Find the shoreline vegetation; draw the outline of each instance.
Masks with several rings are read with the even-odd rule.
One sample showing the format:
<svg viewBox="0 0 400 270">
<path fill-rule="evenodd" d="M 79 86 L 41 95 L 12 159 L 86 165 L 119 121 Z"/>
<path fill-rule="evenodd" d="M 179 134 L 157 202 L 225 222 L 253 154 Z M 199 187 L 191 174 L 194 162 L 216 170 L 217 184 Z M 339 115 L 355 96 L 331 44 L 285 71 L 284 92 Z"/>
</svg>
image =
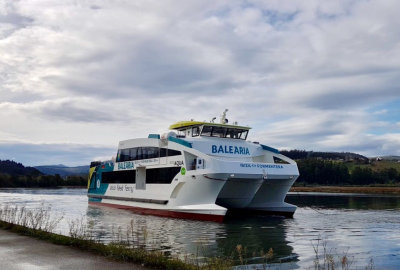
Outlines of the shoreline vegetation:
<svg viewBox="0 0 400 270">
<path fill-rule="evenodd" d="M 400 186 L 292 186 L 289 192 L 307 192 L 330 193 L 343 193 L 364 194 L 382 194 L 380 195 L 389 194 L 400 194 Z"/>
<path fill-rule="evenodd" d="M 226 270 L 230 269 L 237 270 L 262 269 L 292 269 L 296 260 L 283 263 L 277 259 L 271 247 L 266 253 L 262 250 L 256 255 L 262 260 L 260 264 L 254 265 L 248 265 L 247 248 L 238 244 L 229 256 L 220 257 L 212 256 L 207 256 L 207 246 L 202 244 L 208 242 L 204 239 L 200 239 L 197 250 L 197 254 L 186 254 L 183 259 L 161 251 L 161 245 L 148 239 L 149 232 L 145 229 L 135 231 L 133 219 L 124 230 L 120 226 L 114 231 L 112 227 L 113 240 L 107 244 L 101 242 L 100 237 L 93 234 L 94 221 L 86 220 L 84 216 L 80 219 L 69 220 L 69 236 L 55 233 L 59 222 L 65 218 L 63 214 L 51 214 L 51 208 L 42 205 L 37 209 L 28 209 L 24 206 L 3 205 L 0 209 L 0 229 L 4 229 L 14 233 L 37 238 L 55 244 L 73 247 L 85 252 L 89 252 L 104 256 L 112 260 L 138 264 L 157 269 L 182 270 Z M 315 254 L 313 265 L 307 268 L 319 270 L 332 269 L 357 269 L 355 258 L 348 255 L 347 251 L 341 254 L 329 252 L 327 248 L 327 243 L 318 238 L 316 243 L 310 241 Z M 374 269 L 374 262 L 372 256 L 364 269 L 369 270 Z"/>
</svg>

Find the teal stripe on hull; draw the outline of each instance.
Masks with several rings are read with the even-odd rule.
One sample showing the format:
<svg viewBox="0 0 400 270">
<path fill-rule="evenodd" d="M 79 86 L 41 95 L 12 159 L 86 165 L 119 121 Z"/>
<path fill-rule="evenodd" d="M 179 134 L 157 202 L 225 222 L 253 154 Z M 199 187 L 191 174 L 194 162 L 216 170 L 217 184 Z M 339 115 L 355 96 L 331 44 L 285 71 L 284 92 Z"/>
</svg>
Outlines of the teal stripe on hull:
<svg viewBox="0 0 400 270">
<path fill-rule="evenodd" d="M 160 135 L 158 134 L 149 134 L 148 138 L 155 139 L 160 139 Z"/>
<path fill-rule="evenodd" d="M 103 200 L 100 198 L 90 198 L 89 196 L 89 202 L 100 202 Z"/>
<path fill-rule="evenodd" d="M 279 154 L 280 154 L 279 150 L 276 149 L 268 146 L 264 145 L 261 144 L 261 145 L 264 150 Z"/>
<path fill-rule="evenodd" d="M 169 141 L 174 142 L 180 144 L 189 148 L 192 148 L 192 144 L 182 139 L 174 137 L 169 137 Z"/>
</svg>

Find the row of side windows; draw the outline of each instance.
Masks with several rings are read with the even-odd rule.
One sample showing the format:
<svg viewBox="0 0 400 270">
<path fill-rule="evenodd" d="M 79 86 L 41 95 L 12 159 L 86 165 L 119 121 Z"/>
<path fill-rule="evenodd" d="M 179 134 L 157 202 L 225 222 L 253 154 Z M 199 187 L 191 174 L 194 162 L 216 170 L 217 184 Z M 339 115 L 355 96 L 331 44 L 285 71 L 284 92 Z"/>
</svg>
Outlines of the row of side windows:
<svg viewBox="0 0 400 270">
<path fill-rule="evenodd" d="M 147 169 L 146 172 L 146 184 L 170 184 L 175 176 L 180 172 L 181 167 L 169 167 L 165 168 Z M 136 179 L 136 170 L 131 170 L 127 171 L 102 172 L 102 183 L 107 184 L 119 183 L 120 184 L 134 184 Z"/>
<path fill-rule="evenodd" d="M 181 155 L 181 151 L 170 149 L 154 147 L 138 147 L 134 148 L 124 149 L 119 149 L 117 155 L 117 162 L 120 162 L 138 160 L 156 158 Z"/>
</svg>

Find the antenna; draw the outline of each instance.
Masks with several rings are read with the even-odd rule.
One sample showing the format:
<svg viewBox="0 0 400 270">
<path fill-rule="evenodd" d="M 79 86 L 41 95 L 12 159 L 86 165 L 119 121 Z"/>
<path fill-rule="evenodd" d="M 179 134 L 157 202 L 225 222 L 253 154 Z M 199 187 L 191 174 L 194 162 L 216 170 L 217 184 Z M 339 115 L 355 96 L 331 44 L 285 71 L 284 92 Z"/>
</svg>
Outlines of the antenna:
<svg viewBox="0 0 400 270">
<path fill-rule="evenodd" d="M 225 109 L 220 116 L 220 123 L 222 124 L 226 124 L 227 122 L 225 116 L 226 118 L 226 112 L 228 112 L 228 109 Z"/>
</svg>

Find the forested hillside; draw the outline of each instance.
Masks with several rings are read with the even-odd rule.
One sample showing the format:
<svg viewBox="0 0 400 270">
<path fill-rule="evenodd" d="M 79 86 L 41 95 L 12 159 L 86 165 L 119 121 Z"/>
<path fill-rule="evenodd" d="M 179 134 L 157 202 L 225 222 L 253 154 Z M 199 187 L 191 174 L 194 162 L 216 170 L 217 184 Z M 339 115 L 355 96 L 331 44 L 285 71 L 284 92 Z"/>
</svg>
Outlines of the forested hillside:
<svg viewBox="0 0 400 270">
<path fill-rule="evenodd" d="M 0 173 L 7 174 L 15 176 L 26 176 L 24 175 L 38 176 L 43 174 L 38 170 L 32 167 L 26 167 L 21 164 L 14 161 L 8 160 L 0 160 Z"/>
<path fill-rule="evenodd" d="M 52 175 L 43 175 L 43 173 L 34 168 L 30 167 L 24 167 L 21 163 L 17 163 L 13 161 L 7 160 L 0 160 L 0 188 L 27 187 L 46 187 L 69 186 L 86 186 L 87 182 L 87 177 L 77 176 L 70 176 L 64 179 L 58 174 Z"/>
<path fill-rule="evenodd" d="M 366 166 L 362 164 L 357 165 L 352 162 L 338 162 L 326 160 L 320 160 L 313 158 L 303 159 L 297 160 L 298 167 L 300 172 L 300 176 L 297 181 L 297 183 L 315 184 L 324 185 L 359 185 L 382 184 L 395 184 L 400 182 L 400 172 L 394 167 L 383 167 L 375 168 L 373 164 Z M 349 164 L 351 164 L 352 171 L 349 170 Z"/>
</svg>

